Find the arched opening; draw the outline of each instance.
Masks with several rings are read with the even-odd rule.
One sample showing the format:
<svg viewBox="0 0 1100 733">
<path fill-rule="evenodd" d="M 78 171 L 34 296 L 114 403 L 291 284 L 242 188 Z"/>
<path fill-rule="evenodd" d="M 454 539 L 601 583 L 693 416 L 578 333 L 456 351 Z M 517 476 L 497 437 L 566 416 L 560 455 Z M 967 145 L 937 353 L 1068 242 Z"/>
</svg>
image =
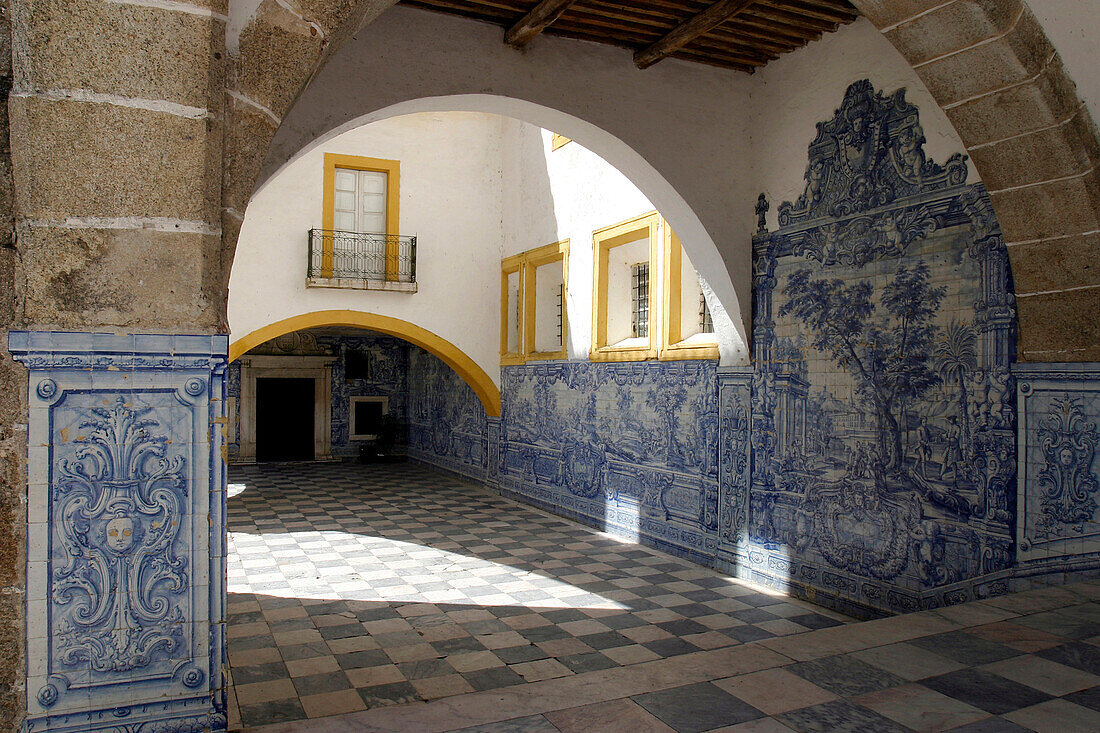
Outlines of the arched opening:
<svg viewBox="0 0 1100 733">
<path fill-rule="evenodd" d="M 231 363 L 252 348 L 283 335 L 304 329 L 330 327 L 348 327 L 359 328 L 395 336 L 417 345 L 433 354 L 453 369 L 477 394 L 489 416 L 499 416 L 501 400 L 499 390 L 488 375 L 471 358 L 445 339 L 417 325 L 391 317 L 349 310 L 323 311 L 300 315 L 270 324 L 231 341 L 229 358 Z"/>
</svg>

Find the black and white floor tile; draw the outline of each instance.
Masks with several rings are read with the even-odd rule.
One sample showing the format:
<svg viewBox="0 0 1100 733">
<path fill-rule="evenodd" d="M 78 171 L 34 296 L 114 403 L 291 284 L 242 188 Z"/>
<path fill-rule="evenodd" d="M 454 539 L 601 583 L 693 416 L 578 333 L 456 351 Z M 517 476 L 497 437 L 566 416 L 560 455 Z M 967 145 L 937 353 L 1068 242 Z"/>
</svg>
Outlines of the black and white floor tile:
<svg viewBox="0 0 1100 733">
<path fill-rule="evenodd" d="M 232 682 L 231 723 L 244 727 L 351 712 L 622 667 L 839 625 L 849 619 L 803 602 L 771 594 L 737 580 L 494 495 L 485 489 L 415 465 L 279 464 L 234 469 L 229 480 L 229 650 Z M 658 695 L 648 705 L 665 705 Z"/>
</svg>

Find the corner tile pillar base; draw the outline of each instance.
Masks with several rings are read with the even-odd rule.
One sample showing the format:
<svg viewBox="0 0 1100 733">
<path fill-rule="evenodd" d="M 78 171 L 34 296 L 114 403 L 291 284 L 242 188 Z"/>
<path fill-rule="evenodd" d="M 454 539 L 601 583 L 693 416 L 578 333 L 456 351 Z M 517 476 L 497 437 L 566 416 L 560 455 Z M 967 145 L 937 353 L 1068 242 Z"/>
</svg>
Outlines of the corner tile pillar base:
<svg viewBox="0 0 1100 733">
<path fill-rule="evenodd" d="M 1057 558 L 1093 556 L 1092 567 L 1100 567 L 1100 363 L 1022 363 L 1013 366 L 1017 384 L 1018 435 L 1017 450 L 1017 562 L 1031 564 Z"/>
<path fill-rule="evenodd" d="M 752 471 L 751 421 L 752 417 L 752 383 L 754 372 L 753 367 L 720 367 L 717 374 L 718 390 L 718 476 L 718 558 L 740 576 L 747 557 L 747 520 Z"/>
<path fill-rule="evenodd" d="M 27 732 L 50 731 L 204 731 L 225 729 L 225 467 L 224 456 L 226 337 L 45 332 L 11 332 L 8 349 L 29 370 L 27 586 Z"/>
<path fill-rule="evenodd" d="M 502 458 L 500 450 L 501 434 L 501 418 L 489 416 L 486 420 L 487 448 L 486 485 L 497 492 L 501 491 L 501 468 Z"/>
</svg>

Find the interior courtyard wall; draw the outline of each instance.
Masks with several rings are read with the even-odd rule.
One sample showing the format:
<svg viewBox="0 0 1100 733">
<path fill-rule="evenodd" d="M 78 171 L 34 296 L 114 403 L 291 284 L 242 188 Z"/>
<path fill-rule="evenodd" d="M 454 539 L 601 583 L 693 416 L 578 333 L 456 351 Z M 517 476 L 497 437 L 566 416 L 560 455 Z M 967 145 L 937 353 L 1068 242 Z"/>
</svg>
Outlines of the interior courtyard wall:
<svg viewBox="0 0 1100 733">
<path fill-rule="evenodd" d="M 567 300 L 568 334 L 567 354 L 569 359 L 587 359 L 592 342 L 593 236 L 594 231 L 655 211 L 656 207 L 625 175 L 605 160 L 577 142 L 569 142 L 555 146 L 552 132 L 528 123 L 506 118 L 504 122 L 503 210 L 504 222 L 504 255 L 509 256 L 559 241 L 569 240 L 569 264 Z M 721 353 L 731 355 L 739 339 L 729 316 L 723 309 L 714 308 L 713 326 Z M 660 323 L 662 304 L 659 295 L 662 263 L 651 264 L 651 313 L 654 324 Z"/>
<path fill-rule="evenodd" d="M 408 354 L 408 454 L 411 459 L 479 481 L 486 481 L 489 476 L 490 425 L 499 425 L 499 418 L 488 418 L 483 405 L 471 388 L 457 373 L 432 354 L 415 346 L 410 346 Z"/>
<path fill-rule="evenodd" d="M 407 426 L 408 377 L 410 344 L 403 340 L 381 334 L 365 332 L 361 335 L 314 334 L 307 331 L 290 333 L 291 348 L 279 348 L 280 339 L 251 350 L 249 354 L 288 356 L 311 356 L 323 354 L 335 356 L 330 369 L 330 432 L 329 455 L 338 459 L 354 459 L 359 457 L 361 443 L 350 439 L 352 397 L 386 397 L 388 402 L 388 414 L 402 427 Z M 227 432 L 228 460 L 232 463 L 240 461 L 241 401 L 241 363 L 235 360 L 227 370 L 228 423 Z M 366 377 L 348 379 L 347 368 L 349 351 L 356 351 L 369 365 Z M 402 429 L 397 432 L 397 450 L 404 451 L 407 432 Z"/>
<path fill-rule="evenodd" d="M 476 113 L 405 115 L 346 132 L 296 159 L 253 197 L 242 227 L 230 282 L 229 319 L 233 341 L 282 319 L 323 310 L 353 310 L 398 318 L 418 325 L 453 343 L 495 380 L 499 372 L 497 331 L 483 324 L 496 320 L 499 309 L 499 264 L 501 248 L 501 117 Z M 400 164 L 400 234 L 417 236 L 416 293 L 307 286 L 308 231 L 321 228 L 325 153 L 397 160 Z"/>
<path fill-rule="evenodd" d="M 258 180 L 261 187 L 282 165 L 335 131 L 422 106 L 468 104 L 472 108 L 520 118 L 570 137 L 601 155 L 643 190 L 655 208 L 667 216 L 722 305 L 727 307 L 742 337 L 729 362 L 746 363 L 748 356 L 744 327 L 750 298 L 749 245 L 753 212 L 738 207 L 747 182 L 740 172 L 750 157 L 745 137 L 728 133 L 747 125 L 749 78 L 673 59 L 640 74 L 632 67 L 627 50 L 555 37 L 541 37 L 521 53 L 500 44 L 499 30 L 484 23 L 398 6 L 363 28 L 317 75 L 282 122 Z M 685 130 L 683 135 L 669 136 L 670 127 Z"/>
<path fill-rule="evenodd" d="M 806 145 L 815 137 L 818 122 L 828 118 L 838 108 L 848 86 L 859 79 L 869 79 L 877 90 L 892 91 L 905 87 L 906 99 L 921 110 L 921 126 L 926 139 L 925 151 L 929 158 L 941 161 L 956 153 L 965 153 L 965 147 L 951 123 L 914 70 L 882 34 L 864 17 L 770 63 L 754 75 L 751 129 L 753 195 L 765 192 L 771 204 L 766 216 L 769 228 L 775 229 L 778 219 L 778 202 L 796 199 L 806 188 L 805 167 Z M 967 159 L 968 182 L 975 183 L 981 180 L 973 161 Z"/>
</svg>

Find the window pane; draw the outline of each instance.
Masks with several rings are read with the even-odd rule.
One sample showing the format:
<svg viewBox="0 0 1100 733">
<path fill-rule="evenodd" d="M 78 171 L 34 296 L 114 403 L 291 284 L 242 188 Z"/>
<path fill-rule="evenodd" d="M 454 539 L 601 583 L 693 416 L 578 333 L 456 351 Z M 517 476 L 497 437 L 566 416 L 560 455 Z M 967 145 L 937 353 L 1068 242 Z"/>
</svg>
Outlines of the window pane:
<svg viewBox="0 0 1100 733">
<path fill-rule="evenodd" d="M 360 231 L 366 233 L 371 233 L 382 234 L 386 233 L 386 217 L 384 213 L 382 214 L 363 214 L 361 217 L 361 224 Z"/>
<path fill-rule="evenodd" d="M 386 209 L 386 197 L 382 195 L 368 193 L 361 196 L 361 210 L 366 213 L 384 213 Z"/>
<path fill-rule="evenodd" d="M 334 226 L 336 230 L 347 231 L 355 231 L 355 216 L 353 212 L 336 211 L 334 217 Z"/>
<path fill-rule="evenodd" d="M 355 203 L 355 196 L 354 192 L 335 191 L 335 209 L 341 211 L 354 211 Z"/>
<path fill-rule="evenodd" d="M 336 168 L 335 175 L 335 189 L 343 191 L 355 191 L 356 187 L 356 171 L 346 169 Z"/>
<path fill-rule="evenodd" d="M 386 191 L 388 174 L 380 171 L 359 171 L 360 185 L 361 192 L 380 194 L 384 195 Z"/>
</svg>

